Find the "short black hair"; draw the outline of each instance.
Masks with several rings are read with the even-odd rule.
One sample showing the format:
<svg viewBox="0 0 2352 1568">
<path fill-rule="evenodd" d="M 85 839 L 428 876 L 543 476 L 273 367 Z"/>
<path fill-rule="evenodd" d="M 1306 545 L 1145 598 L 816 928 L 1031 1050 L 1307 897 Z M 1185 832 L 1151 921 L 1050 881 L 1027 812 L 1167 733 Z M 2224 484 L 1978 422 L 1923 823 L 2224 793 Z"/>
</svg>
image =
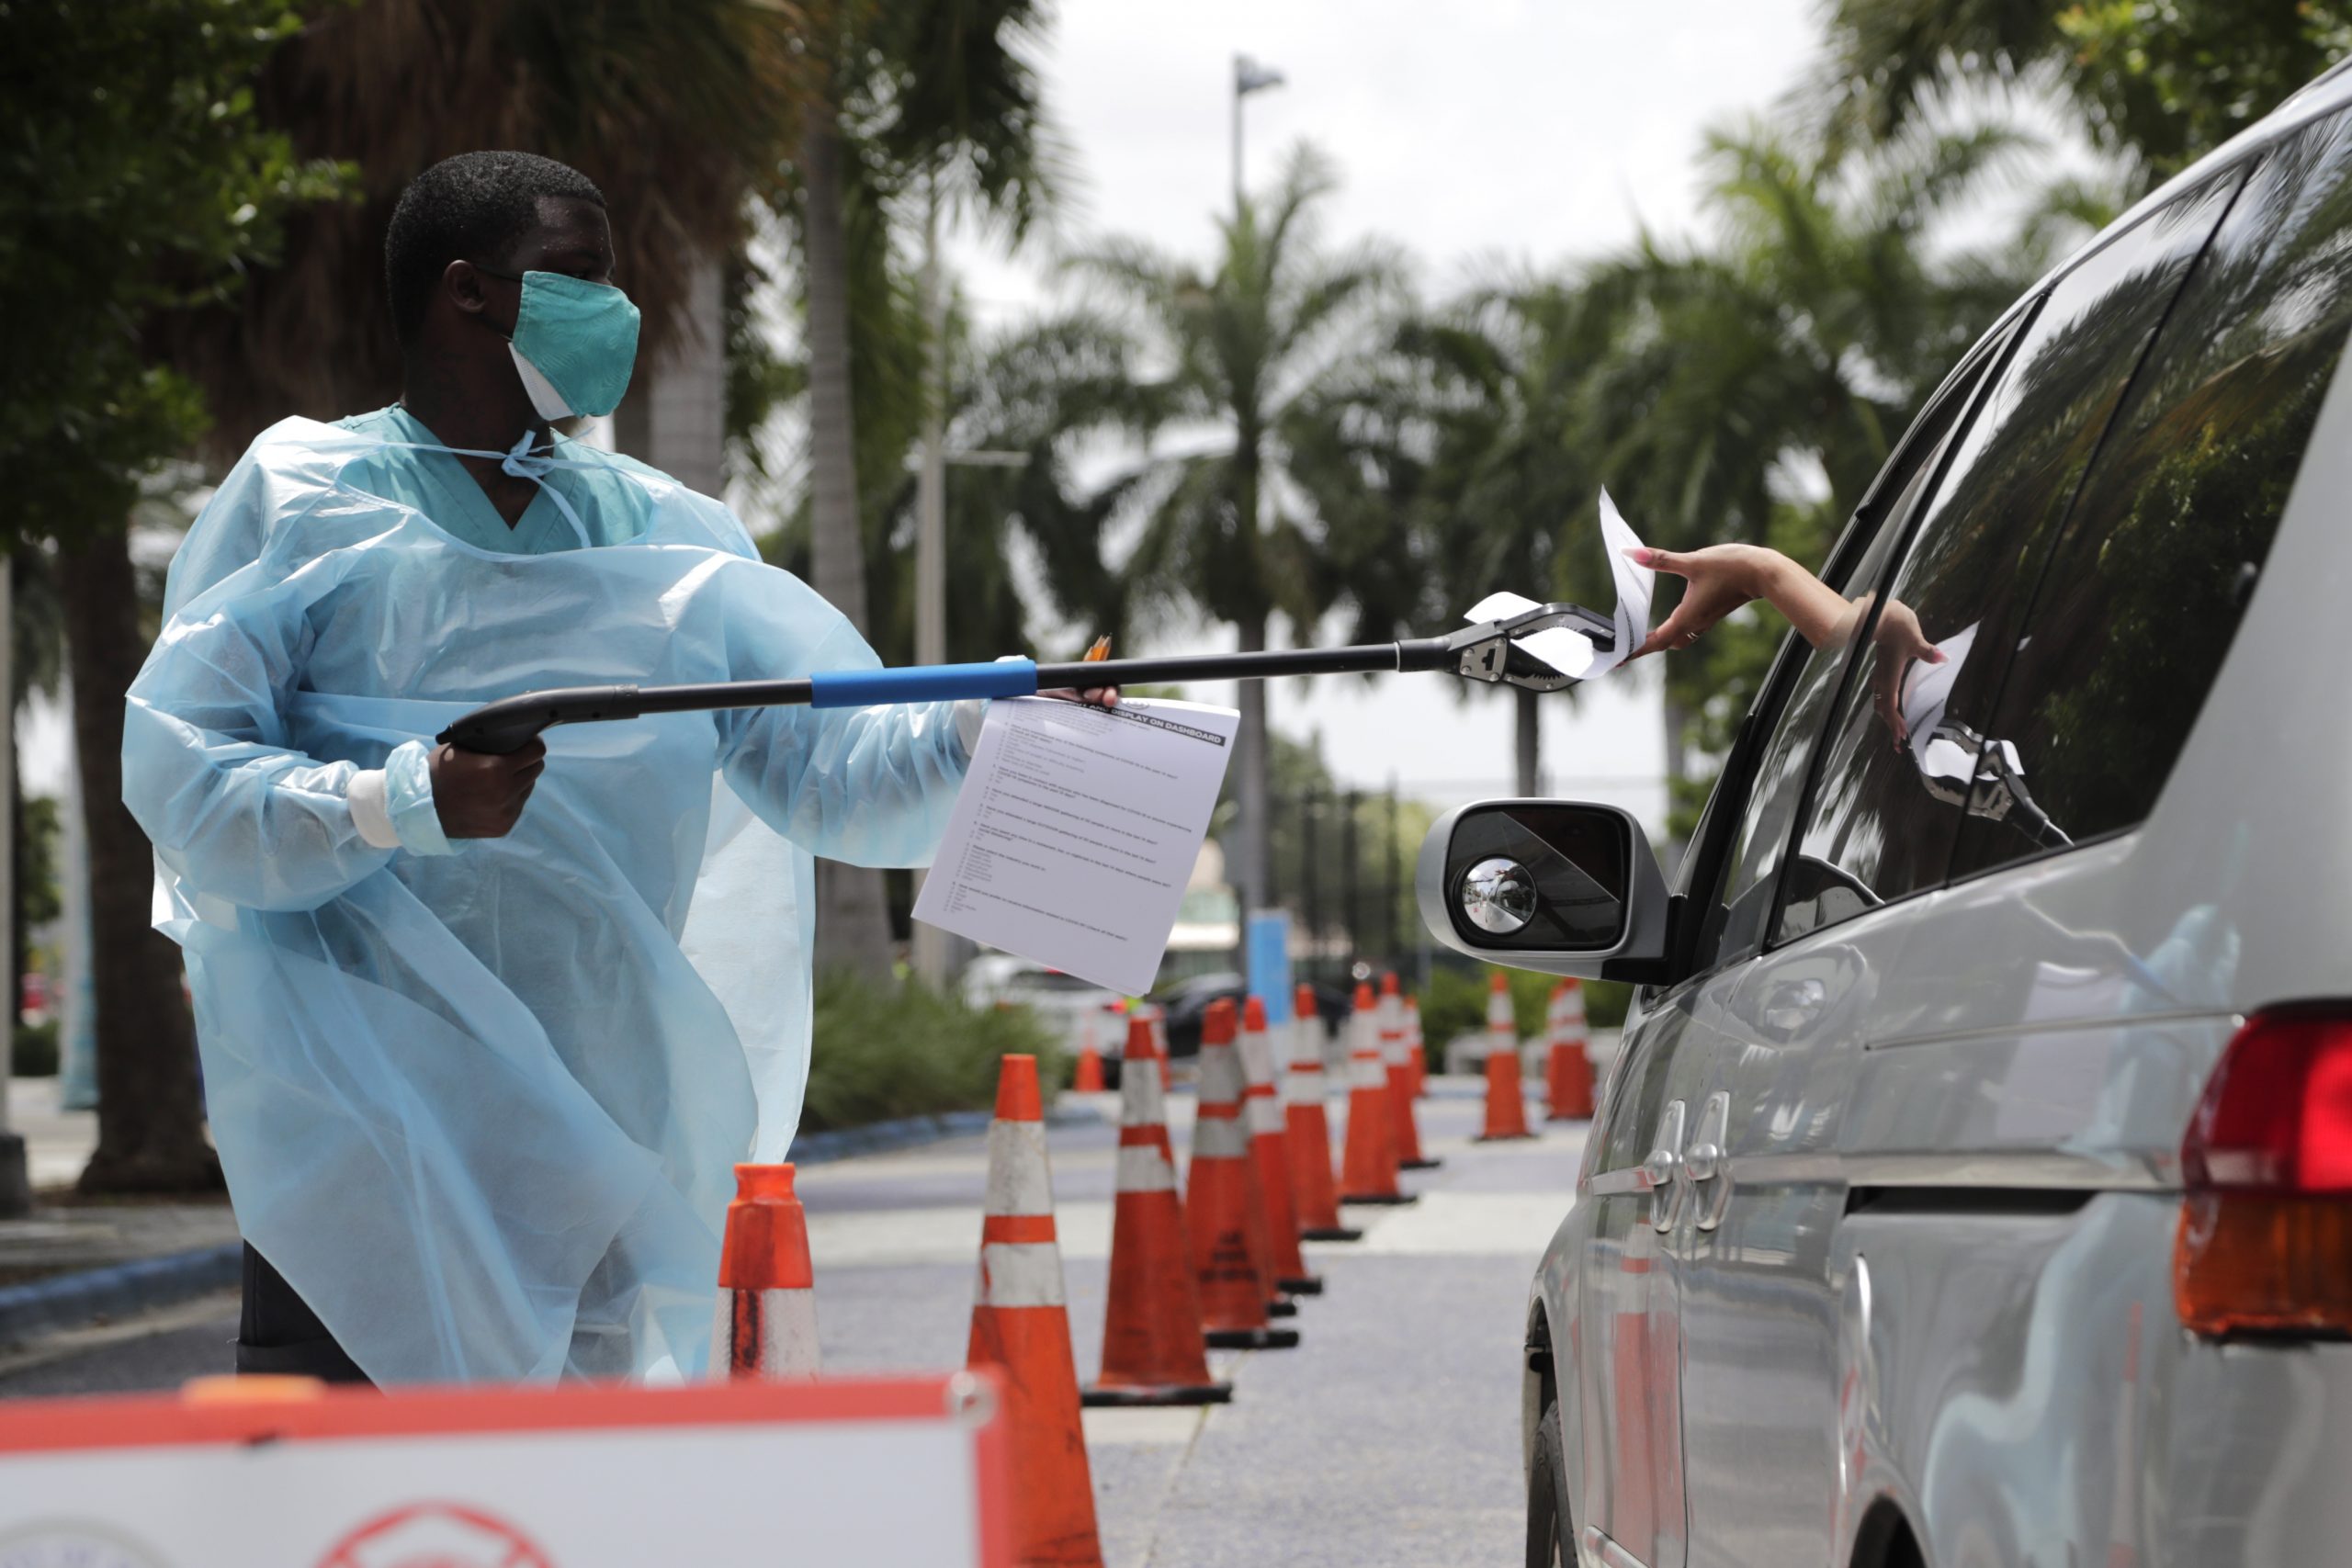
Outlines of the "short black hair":
<svg viewBox="0 0 2352 1568">
<path fill-rule="evenodd" d="M 584 175 L 560 162 L 522 152 L 489 151 L 453 155 L 425 169 L 405 188 L 390 220 L 385 251 L 386 280 L 395 330 L 403 347 L 414 343 L 434 288 L 452 260 L 485 261 L 500 253 L 539 222 L 538 203 L 544 197 L 580 199 L 604 206 L 603 193 Z"/>
</svg>

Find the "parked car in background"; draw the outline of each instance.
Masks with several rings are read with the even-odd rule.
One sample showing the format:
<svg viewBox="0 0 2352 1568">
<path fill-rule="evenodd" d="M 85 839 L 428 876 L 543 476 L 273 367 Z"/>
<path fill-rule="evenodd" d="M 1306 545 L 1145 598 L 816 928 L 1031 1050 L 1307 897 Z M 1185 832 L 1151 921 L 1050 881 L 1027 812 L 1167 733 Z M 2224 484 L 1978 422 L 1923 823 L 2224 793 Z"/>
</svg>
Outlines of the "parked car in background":
<svg viewBox="0 0 2352 1568">
<path fill-rule="evenodd" d="M 2352 817 L 2345 671 L 2352 668 L 2352 73 L 2341 68 L 2138 205 L 2010 310 L 1961 364 L 1896 447 L 1823 574 L 1858 608 L 1854 635 L 1816 649 L 1792 639 L 1758 692 L 1670 890 L 1640 829 L 1613 808 L 1536 800 L 1475 804 L 1433 829 L 1416 881 L 1440 939 L 1495 963 L 1640 983 L 1568 1213 L 1538 1268 L 1526 1325 L 1521 1423 L 1530 1479 L 1529 1564 L 1846 1568 L 2072 1563 L 2193 1568 L 2352 1561 Z M 1916 664 L 1874 628 L 1900 604 L 1946 659 Z"/>
<path fill-rule="evenodd" d="M 1166 1025 L 1171 1059 L 1195 1056 L 1200 1047 L 1203 1021 L 1209 1005 L 1219 999 L 1230 1000 L 1238 1008 L 1248 994 L 1246 977 L 1231 971 L 1203 975 L 1166 987 L 1148 998 L 1167 1009 Z M 1329 986 L 1317 985 L 1315 988 L 1318 1012 L 1329 1031 L 1343 1025 L 1352 1008 L 1352 996 Z"/>
<path fill-rule="evenodd" d="M 1123 998 L 1104 987 L 1028 959 L 1004 953 L 984 953 L 969 961 L 960 978 L 966 1005 L 977 1008 L 1027 1006 L 1047 1026 L 1057 1045 L 1073 1055 L 1081 1046 L 1081 1022 L 1090 1016 L 1094 1020 L 1098 1050 L 1114 1055 L 1124 1032 Z"/>
</svg>

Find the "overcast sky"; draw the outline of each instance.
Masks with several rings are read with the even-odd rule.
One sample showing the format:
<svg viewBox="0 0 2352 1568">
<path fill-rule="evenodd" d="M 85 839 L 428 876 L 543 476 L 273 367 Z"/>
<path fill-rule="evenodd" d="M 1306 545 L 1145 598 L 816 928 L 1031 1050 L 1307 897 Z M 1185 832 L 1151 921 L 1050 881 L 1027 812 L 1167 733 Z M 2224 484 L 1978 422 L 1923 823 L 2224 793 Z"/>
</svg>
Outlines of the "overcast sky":
<svg viewBox="0 0 2352 1568">
<path fill-rule="evenodd" d="M 1246 173 L 1261 184 L 1289 144 L 1309 139 L 1337 162 L 1345 185 L 1326 216 L 1332 243 L 1378 233 L 1410 251 L 1423 293 L 1436 298 L 1498 261 L 1545 265 L 1623 245 L 1641 227 L 1680 232 L 1695 225 L 1694 157 L 1706 127 L 1769 108 L 1811 64 L 1816 35 L 1813 0 L 1688 0 L 1673 7 L 1565 0 L 1458 0 L 1442 8 L 1394 0 L 1062 0 L 1043 62 L 1050 107 L 1075 156 L 1079 188 L 1067 231 L 1133 234 L 1206 258 L 1213 214 L 1230 209 L 1230 79 L 1237 51 L 1283 73 L 1287 84 L 1247 100 Z M 1442 803 L 1509 790 L 1511 735 L 1509 703 L 1498 696 L 1462 704 L 1451 681 L 1427 676 L 1276 687 L 1272 722 L 1294 736 L 1319 730 L 1334 770 L 1348 783 L 1377 788 L 1394 775 L 1408 792 Z M 1625 803 L 1656 827 L 1663 818 L 1662 749 L 1655 674 L 1547 706 L 1544 767 L 1553 790 Z M 1043 259 L 1008 257 L 976 240 L 959 238 L 955 259 L 974 315 L 997 325 L 1051 301 Z M 1152 651 L 1214 645 L 1207 634 L 1165 637 Z"/>
<path fill-rule="evenodd" d="M 1435 298 L 1498 262 L 1544 265 L 1623 245 L 1642 224 L 1672 232 L 1694 224 L 1694 155 L 1705 127 L 1768 108 L 1807 68 L 1815 45 L 1814 0 L 1685 0 L 1675 7 L 1566 0 L 1455 0 L 1444 6 L 1377 0 L 1062 0 L 1042 62 L 1051 111 L 1075 158 L 1076 189 L 1064 236 L 1122 232 L 1206 257 L 1213 213 L 1230 209 L 1230 78 L 1237 51 L 1285 73 L 1287 84 L 1248 99 L 1246 172 L 1261 183 L 1285 147 L 1307 138 L 1336 161 L 1344 184 L 1326 215 L 1331 243 L 1380 234 L 1411 253 L 1422 291 Z M 1272 722 L 1295 737 L 1317 731 L 1342 781 L 1373 789 L 1396 777 L 1407 791 L 1443 804 L 1510 788 L 1511 732 L 1508 700 L 1484 694 L 1464 704 L 1453 681 L 1426 676 L 1277 685 Z M 1654 671 L 1548 705 L 1544 762 L 1553 790 L 1626 804 L 1656 828 L 1663 821 L 1662 747 Z M 997 325 L 1051 303 L 1043 256 L 1007 256 L 977 239 L 958 237 L 954 258 L 971 311 Z M 24 728 L 28 787 L 57 789 L 64 728 L 39 704 Z M 1216 647 L 1207 629 L 1162 634 L 1151 652 Z"/>
</svg>

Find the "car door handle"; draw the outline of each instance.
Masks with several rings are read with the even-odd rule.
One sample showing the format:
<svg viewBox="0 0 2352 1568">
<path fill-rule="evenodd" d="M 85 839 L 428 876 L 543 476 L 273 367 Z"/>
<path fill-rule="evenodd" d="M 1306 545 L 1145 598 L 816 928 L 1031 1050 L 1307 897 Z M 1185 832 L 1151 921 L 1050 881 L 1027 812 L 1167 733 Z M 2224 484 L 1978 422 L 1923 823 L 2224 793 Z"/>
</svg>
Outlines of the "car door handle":
<svg viewBox="0 0 2352 1568">
<path fill-rule="evenodd" d="M 1690 1145 L 1682 1157 L 1682 1167 L 1694 1190 L 1694 1225 L 1701 1231 L 1714 1231 L 1723 1220 L 1733 1183 L 1727 1155 L 1729 1093 L 1719 1091 L 1710 1095 L 1703 1107 Z"/>
<path fill-rule="evenodd" d="M 1655 1230 L 1663 1233 L 1672 1230 L 1687 1179 L 1680 1150 L 1687 1113 L 1685 1103 L 1679 1100 L 1668 1103 L 1661 1118 L 1657 1143 L 1638 1169 L 1640 1185 L 1650 1196 L 1649 1222 Z"/>
</svg>

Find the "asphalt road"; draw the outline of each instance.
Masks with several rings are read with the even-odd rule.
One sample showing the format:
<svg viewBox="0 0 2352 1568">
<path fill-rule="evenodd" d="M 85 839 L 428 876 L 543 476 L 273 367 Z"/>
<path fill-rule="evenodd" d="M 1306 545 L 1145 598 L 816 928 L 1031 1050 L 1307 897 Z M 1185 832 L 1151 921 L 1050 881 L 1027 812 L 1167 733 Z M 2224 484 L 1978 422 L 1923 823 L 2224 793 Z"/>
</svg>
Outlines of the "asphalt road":
<svg viewBox="0 0 2352 1568">
<path fill-rule="evenodd" d="M 1303 1568 L 1440 1568 L 1518 1562 L 1524 1525 L 1519 1436 L 1519 1348 L 1532 1263 L 1568 1206 L 1583 1128 L 1551 1126 L 1538 1142 L 1475 1145 L 1479 1108 L 1467 1084 L 1440 1081 L 1421 1110 L 1424 1144 L 1444 1167 L 1406 1178 L 1424 1200 L 1410 1208 L 1350 1211 L 1363 1242 L 1310 1246 L 1310 1265 L 1327 1279 L 1326 1294 L 1301 1303 L 1298 1349 L 1212 1355 L 1217 1375 L 1235 1382 L 1234 1403 L 1204 1411 L 1088 1411 L 1086 1434 L 1109 1568 L 1196 1568 L 1279 1561 Z M 935 1369 L 961 1362 L 968 1325 L 985 1165 L 979 1139 L 967 1139 L 805 1169 L 799 1186 L 810 1214 L 823 1359 L 835 1372 Z M 0 1363 L 0 1397 L 164 1389 L 229 1368 L 234 1298 L 200 1301 L 145 1323 L 98 1330 Z M 1099 1370 L 1115 1132 L 1106 1121 L 1057 1126 L 1050 1140 L 1075 1353 L 1081 1382 Z M 1190 1100 L 1172 1100 L 1181 1150 Z"/>
</svg>

